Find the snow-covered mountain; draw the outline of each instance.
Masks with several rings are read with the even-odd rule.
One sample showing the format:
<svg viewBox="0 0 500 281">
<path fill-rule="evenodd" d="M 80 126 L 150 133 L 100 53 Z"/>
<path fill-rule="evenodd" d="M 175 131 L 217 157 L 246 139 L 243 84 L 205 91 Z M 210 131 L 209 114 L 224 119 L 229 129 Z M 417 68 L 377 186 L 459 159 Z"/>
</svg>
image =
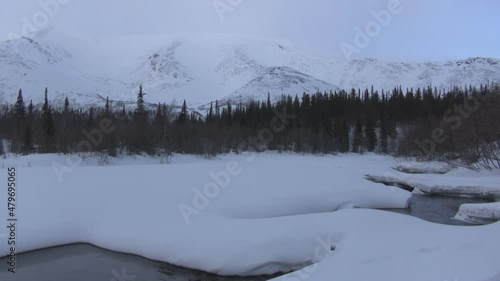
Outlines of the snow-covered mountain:
<svg viewBox="0 0 500 281">
<path fill-rule="evenodd" d="M 134 102 L 139 85 L 143 84 L 148 102 L 180 103 L 184 99 L 192 106 L 200 106 L 215 100 L 232 100 L 236 102 L 244 102 L 250 99 L 265 99 L 269 93 L 275 100 L 283 94 L 300 95 L 304 92 L 314 93 L 318 91 L 357 88 L 362 89 L 373 86 L 377 89 L 389 89 L 400 85 L 404 88 L 426 87 L 430 84 L 439 88 L 447 88 L 451 86 L 476 85 L 500 81 L 500 60 L 487 58 L 473 58 L 457 61 L 427 62 L 416 63 L 363 59 L 347 60 L 339 58 L 325 58 L 307 54 L 288 43 L 237 35 L 188 35 L 165 37 L 136 37 L 96 38 L 72 35 L 51 29 L 47 29 L 27 37 L 0 43 L 0 103 L 13 102 L 20 87 L 27 99 L 33 99 L 35 103 L 42 100 L 45 87 L 49 88 L 50 98 L 60 103 L 67 96 L 72 102 L 83 105 L 101 104 L 106 96 L 115 101 Z"/>
<path fill-rule="evenodd" d="M 243 102 L 249 98 L 256 100 L 265 100 L 269 94 L 276 98 L 281 94 L 290 92 L 293 93 L 302 93 L 307 92 L 311 93 L 322 92 L 333 90 L 340 90 L 340 88 L 330 83 L 318 79 L 309 75 L 300 72 L 292 68 L 286 67 L 271 67 L 263 70 L 263 74 L 262 74 L 234 92 L 229 98 L 229 99 L 235 103 Z"/>
</svg>

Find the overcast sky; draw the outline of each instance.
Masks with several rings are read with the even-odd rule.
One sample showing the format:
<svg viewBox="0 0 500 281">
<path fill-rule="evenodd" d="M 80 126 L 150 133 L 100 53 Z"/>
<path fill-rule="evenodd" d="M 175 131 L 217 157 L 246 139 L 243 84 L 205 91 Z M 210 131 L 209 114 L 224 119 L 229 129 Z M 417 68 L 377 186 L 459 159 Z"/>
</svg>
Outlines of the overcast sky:
<svg viewBox="0 0 500 281">
<path fill-rule="evenodd" d="M 365 46 L 355 44 L 356 27 L 363 31 L 374 18 L 372 11 L 388 10 L 388 5 L 392 0 L 188 0 L 2 0 L 0 15 L 0 40 L 6 40 L 10 34 L 21 34 L 27 21 L 38 27 L 58 26 L 98 36 L 176 33 L 235 33 L 286 40 L 308 53 L 324 56 L 342 56 L 341 43 L 348 44 L 359 50 L 352 57 L 399 58 L 414 60 L 432 60 L 455 59 L 479 56 L 500 58 L 500 0 L 400 0 L 399 14 L 392 14 L 390 22 L 379 30 L 371 29 L 376 33 Z M 59 9 L 44 18 L 44 10 L 40 4 L 59 1 Z"/>
</svg>

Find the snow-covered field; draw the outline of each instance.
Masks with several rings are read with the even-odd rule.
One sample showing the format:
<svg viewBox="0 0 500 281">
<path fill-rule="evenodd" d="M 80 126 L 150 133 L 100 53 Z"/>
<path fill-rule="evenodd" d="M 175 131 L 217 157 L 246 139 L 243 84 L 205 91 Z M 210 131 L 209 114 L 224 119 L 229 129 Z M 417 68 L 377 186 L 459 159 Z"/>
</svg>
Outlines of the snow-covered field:
<svg viewBox="0 0 500 281">
<path fill-rule="evenodd" d="M 225 275 L 252 275 L 297 270 L 277 280 L 461 280 L 481 281 L 500 280 L 500 223 L 475 227 L 462 227 L 433 224 L 409 216 L 370 209 L 375 208 L 404 208 L 411 193 L 365 180 L 365 174 L 381 175 L 398 172 L 391 169 L 399 163 L 389 157 L 371 155 L 307 156 L 271 153 L 221 156 L 214 160 L 176 155 L 165 165 L 160 158 L 128 157 L 107 160 L 91 157 L 81 163 L 74 162 L 75 157 L 49 155 L 10 157 L 2 160 L 1 174 L 6 175 L 8 166 L 17 166 L 17 182 L 18 252 L 77 242 L 84 242 L 115 251 L 137 254 L 151 259 Z M 0 221 L 6 221 L 6 208 L 1 208 Z M 1 242 L 7 239 L 4 226 L 0 233 Z M 6 242 L 0 244 L 0 254 L 6 253 Z M 470 177 L 459 171 L 457 181 Z M 493 173 L 487 177 L 495 182 L 499 175 Z M 445 175 L 449 181 L 455 177 L 453 171 Z M 64 167 L 65 163 L 73 163 L 72 168 Z M 0 193 L 7 194 L 4 187 Z"/>
</svg>

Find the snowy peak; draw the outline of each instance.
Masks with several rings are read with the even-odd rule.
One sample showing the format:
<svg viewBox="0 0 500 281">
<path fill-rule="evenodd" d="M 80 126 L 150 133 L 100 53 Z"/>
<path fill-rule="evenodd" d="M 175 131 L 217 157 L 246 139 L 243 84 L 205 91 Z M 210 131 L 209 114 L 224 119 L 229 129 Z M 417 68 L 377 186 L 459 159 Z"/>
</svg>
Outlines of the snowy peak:
<svg viewBox="0 0 500 281">
<path fill-rule="evenodd" d="M 244 103 L 250 100 L 265 100 L 269 93 L 273 100 L 277 100 L 283 95 L 301 95 L 304 93 L 311 93 L 340 90 L 340 88 L 330 83 L 318 79 L 314 77 L 300 72 L 294 69 L 287 67 L 271 67 L 263 70 L 261 75 L 251 81 L 241 88 L 234 92 L 231 96 L 231 100 Z"/>
<path fill-rule="evenodd" d="M 340 80 L 336 84 L 343 88 L 364 88 L 372 85 L 377 89 L 389 89 L 399 85 L 405 88 L 421 88 L 431 85 L 441 89 L 448 89 L 452 86 L 477 85 L 495 82 L 499 82 L 500 67 L 499 60 L 488 58 L 473 58 L 469 59 L 456 61 L 412 63 L 406 62 L 384 61 L 372 59 L 356 59 L 345 64 Z"/>
<path fill-rule="evenodd" d="M 154 89 L 164 89 L 166 90 L 176 88 L 180 88 L 187 85 L 194 80 L 189 74 L 187 69 L 176 57 L 176 51 L 182 46 L 183 42 L 181 41 L 176 41 L 170 45 L 151 54 L 139 66 L 134 72 L 141 78 L 135 82 L 144 84 Z"/>
<path fill-rule="evenodd" d="M 341 89 L 361 88 L 390 89 L 397 86 L 412 88 L 432 86 L 443 89 L 453 86 L 477 85 L 500 81 L 500 60 L 488 58 L 471 58 L 463 60 L 419 63 L 370 59 L 358 59 L 350 60 L 320 57 L 304 53 L 289 43 L 238 35 L 211 34 L 195 35 L 143 37 L 90 38 L 48 29 L 27 37 L 0 43 L 0 103 L 14 103 L 19 88 L 23 89 L 26 100 L 43 101 L 43 88 L 48 87 L 51 100 L 61 103 L 66 96 L 73 102 L 81 105 L 102 104 L 106 96 L 115 101 L 134 102 L 139 84 L 144 86 L 147 102 L 178 103 L 185 99 L 192 106 L 199 106 L 217 100 L 231 99 L 241 101 L 266 98 L 268 93 L 276 100 L 283 94 L 291 95 Z"/>
<path fill-rule="evenodd" d="M 4 54 L 3 58 L 19 59 L 30 62 L 39 64 L 43 64 L 45 63 L 54 65 L 59 63 L 63 63 L 67 59 L 71 59 L 71 54 L 63 48 L 55 48 L 42 43 L 42 44 L 31 38 L 23 37 L 19 39 L 14 41 L 9 41 L 4 44 L 0 50 L 1 53 Z"/>
</svg>

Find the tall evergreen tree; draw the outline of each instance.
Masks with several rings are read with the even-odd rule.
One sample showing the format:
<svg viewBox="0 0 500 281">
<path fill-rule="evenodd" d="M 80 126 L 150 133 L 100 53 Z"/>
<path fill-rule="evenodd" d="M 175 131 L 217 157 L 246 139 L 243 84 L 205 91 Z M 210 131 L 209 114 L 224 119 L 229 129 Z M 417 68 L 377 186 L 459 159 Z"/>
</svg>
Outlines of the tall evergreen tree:
<svg viewBox="0 0 500 281">
<path fill-rule="evenodd" d="M 138 96 L 137 95 L 137 100 L 136 111 L 135 111 L 137 115 L 144 115 L 145 113 L 145 106 L 143 88 L 141 84 L 140 86 Z"/>
<path fill-rule="evenodd" d="M 181 109 L 181 111 L 178 117 L 178 122 L 182 124 L 183 123 L 184 123 L 188 120 L 189 114 L 188 116 L 188 111 L 187 107 L 186 100 L 184 100 Z"/>
<path fill-rule="evenodd" d="M 48 111 L 49 106 L 48 97 L 48 88 L 45 88 L 44 97 L 44 103 L 42 109 L 42 114 L 43 114 Z"/>
<path fill-rule="evenodd" d="M 207 116 L 207 120 L 210 122 L 212 121 L 214 117 L 213 102 L 210 103 L 210 108 Z"/>
<path fill-rule="evenodd" d="M 220 117 L 220 110 L 218 100 L 216 100 L 215 105 L 215 116 L 218 120 Z"/>
<path fill-rule="evenodd" d="M 66 117 L 69 113 L 70 109 L 70 105 L 68 97 L 66 97 L 64 103 L 63 115 L 64 114 Z"/>
<path fill-rule="evenodd" d="M 106 98 L 105 109 L 105 115 L 108 116 L 109 116 L 110 112 L 110 106 L 109 97 Z"/>
<path fill-rule="evenodd" d="M 53 152 L 54 148 L 53 146 L 54 138 L 56 130 L 54 122 L 53 113 L 48 100 L 48 90 L 46 87 L 45 91 L 44 104 L 42 108 L 42 126 L 44 130 L 44 140 L 45 138 L 44 148 L 45 152 Z"/>
<path fill-rule="evenodd" d="M 23 99 L 22 90 L 19 90 L 18 96 L 14 108 L 14 112 L 17 118 L 24 119 L 24 118 L 26 114 L 26 109 L 25 104 Z"/>
</svg>

